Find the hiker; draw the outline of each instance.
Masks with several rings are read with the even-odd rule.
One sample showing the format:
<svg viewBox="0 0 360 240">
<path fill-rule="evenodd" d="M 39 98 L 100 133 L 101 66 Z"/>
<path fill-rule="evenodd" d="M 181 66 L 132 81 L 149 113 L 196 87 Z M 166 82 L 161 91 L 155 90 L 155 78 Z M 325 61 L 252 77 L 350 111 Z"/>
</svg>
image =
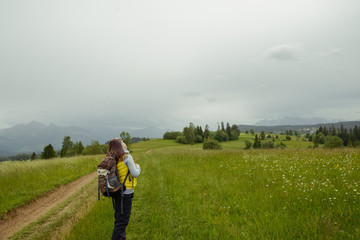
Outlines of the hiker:
<svg viewBox="0 0 360 240">
<path fill-rule="evenodd" d="M 123 193 L 123 198 L 120 190 L 112 195 L 115 205 L 115 219 L 114 228 L 112 236 L 112 240 L 126 239 L 126 228 L 128 224 L 130 217 L 132 204 L 132 200 L 134 195 L 134 189 L 137 183 L 136 177 L 139 176 L 141 170 L 139 165 L 134 163 L 134 161 L 127 148 L 126 144 L 119 138 L 115 138 L 109 142 L 109 149 L 108 156 L 114 157 L 117 162 L 117 167 L 119 174 L 120 179 L 120 183 L 123 183 L 126 177 L 125 185 L 126 189 Z"/>
</svg>

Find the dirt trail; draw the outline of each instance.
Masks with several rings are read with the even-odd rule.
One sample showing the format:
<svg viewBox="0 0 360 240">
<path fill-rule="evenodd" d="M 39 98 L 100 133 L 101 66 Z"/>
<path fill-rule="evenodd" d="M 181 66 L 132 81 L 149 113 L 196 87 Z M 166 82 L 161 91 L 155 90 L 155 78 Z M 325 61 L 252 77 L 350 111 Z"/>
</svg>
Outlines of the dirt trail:
<svg viewBox="0 0 360 240">
<path fill-rule="evenodd" d="M 6 239 L 10 237 L 15 233 L 30 223 L 36 220 L 46 213 L 59 204 L 64 201 L 88 183 L 92 181 L 97 175 L 97 172 L 93 172 L 93 173 L 86 175 L 75 181 L 60 187 L 46 196 L 41 197 L 27 205 L 16 209 L 6 216 L 5 215 L 4 220 L 0 220 L 0 239 Z"/>
</svg>

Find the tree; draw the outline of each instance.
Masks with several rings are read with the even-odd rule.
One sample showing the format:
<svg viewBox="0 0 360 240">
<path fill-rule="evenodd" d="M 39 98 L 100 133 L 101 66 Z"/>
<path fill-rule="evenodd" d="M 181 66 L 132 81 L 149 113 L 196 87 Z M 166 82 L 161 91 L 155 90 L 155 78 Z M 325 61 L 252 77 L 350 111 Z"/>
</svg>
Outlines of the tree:
<svg viewBox="0 0 360 240">
<path fill-rule="evenodd" d="M 76 142 L 68 153 L 67 155 L 70 156 L 80 155 L 84 149 L 84 147 L 81 141 L 77 142 Z"/>
<path fill-rule="evenodd" d="M 253 145 L 253 148 L 256 149 L 261 147 L 261 141 L 258 136 L 256 133 Z"/>
<path fill-rule="evenodd" d="M 265 139 L 265 131 L 263 130 L 261 130 L 260 136 L 262 141 L 263 140 Z"/>
<path fill-rule="evenodd" d="M 31 156 L 31 160 L 35 160 L 37 156 L 35 152 L 33 152 Z"/>
<path fill-rule="evenodd" d="M 102 154 L 106 153 L 106 149 L 105 148 L 105 152 L 103 148 L 98 141 L 92 140 L 92 141 L 91 145 L 87 145 L 83 151 L 82 152 L 83 155 L 93 155 Z"/>
<path fill-rule="evenodd" d="M 65 136 L 63 140 L 62 147 L 60 155 L 62 157 L 66 157 L 68 152 L 71 150 L 74 144 L 71 140 L 70 137 L 71 136 Z"/>
<path fill-rule="evenodd" d="M 204 135 L 204 139 L 208 139 L 210 137 L 210 133 L 209 126 L 207 125 L 205 126 Z"/>
<path fill-rule="evenodd" d="M 232 130 L 229 123 L 227 122 L 225 131 L 228 136 L 231 141 L 232 139 L 231 132 Z"/>
<path fill-rule="evenodd" d="M 321 132 L 317 133 L 313 138 L 313 141 L 315 145 L 320 144 L 324 144 L 325 142 L 325 137 L 323 133 Z"/>
<path fill-rule="evenodd" d="M 253 136 L 255 133 L 253 129 L 250 129 L 250 132 Z"/>
<path fill-rule="evenodd" d="M 43 151 L 41 157 L 43 159 L 50 159 L 56 157 L 56 152 L 51 144 L 50 144 L 46 146 Z"/>
<path fill-rule="evenodd" d="M 220 129 L 221 130 L 217 130 L 215 134 L 214 139 L 220 142 L 227 141 L 229 137 L 228 136 L 224 131 Z"/>
<path fill-rule="evenodd" d="M 127 132 L 123 131 L 120 133 L 120 137 L 124 142 L 127 146 L 129 148 L 131 144 L 131 137 L 129 133 Z"/>
<path fill-rule="evenodd" d="M 222 120 L 221 125 L 221 130 L 225 132 L 224 122 Z"/>
<path fill-rule="evenodd" d="M 194 132 L 195 128 L 194 126 L 191 122 L 189 125 L 189 127 L 185 127 L 183 130 L 183 135 L 185 136 L 187 143 L 192 144 L 196 143 L 195 142 L 195 130 Z"/>
<path fill-rule="evenodd" d="M 230 136 L 229 136 L 231 140 L 237 140 L 239 138 L 240 134 L 240 130 L 236 124 L 233 124 L 231 127 L 231 131 Z"/>
</svg>

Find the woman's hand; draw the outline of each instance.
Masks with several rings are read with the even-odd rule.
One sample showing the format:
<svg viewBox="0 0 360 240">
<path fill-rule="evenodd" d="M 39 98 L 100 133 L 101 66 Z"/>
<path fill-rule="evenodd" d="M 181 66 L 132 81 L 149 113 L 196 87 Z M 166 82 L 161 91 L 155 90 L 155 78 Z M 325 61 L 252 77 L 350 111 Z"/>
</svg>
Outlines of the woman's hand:
<svg viewBox="0 0 360 240">
<path fill-rule="evenodd" d="M 127 149 L 127 146 L 124 141 L 121 141 L 121 144 L 124 149 Z"/>
</svg>

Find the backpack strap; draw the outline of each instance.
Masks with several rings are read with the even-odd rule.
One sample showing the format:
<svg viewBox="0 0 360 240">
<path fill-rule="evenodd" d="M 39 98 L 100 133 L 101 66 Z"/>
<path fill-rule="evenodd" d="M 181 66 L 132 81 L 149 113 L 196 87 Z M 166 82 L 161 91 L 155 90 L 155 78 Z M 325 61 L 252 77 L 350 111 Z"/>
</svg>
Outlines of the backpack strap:
<svg viewBox="0 0 360 240">
<path fill-rule="evenodd" d="M 130 173 L 130 169 L 127 173 L 127 174 L 122 184 L 121 189 L 121 214 L 123 214 L 123 203 L 124 191 L 125 183 Z"/>
</svg>

